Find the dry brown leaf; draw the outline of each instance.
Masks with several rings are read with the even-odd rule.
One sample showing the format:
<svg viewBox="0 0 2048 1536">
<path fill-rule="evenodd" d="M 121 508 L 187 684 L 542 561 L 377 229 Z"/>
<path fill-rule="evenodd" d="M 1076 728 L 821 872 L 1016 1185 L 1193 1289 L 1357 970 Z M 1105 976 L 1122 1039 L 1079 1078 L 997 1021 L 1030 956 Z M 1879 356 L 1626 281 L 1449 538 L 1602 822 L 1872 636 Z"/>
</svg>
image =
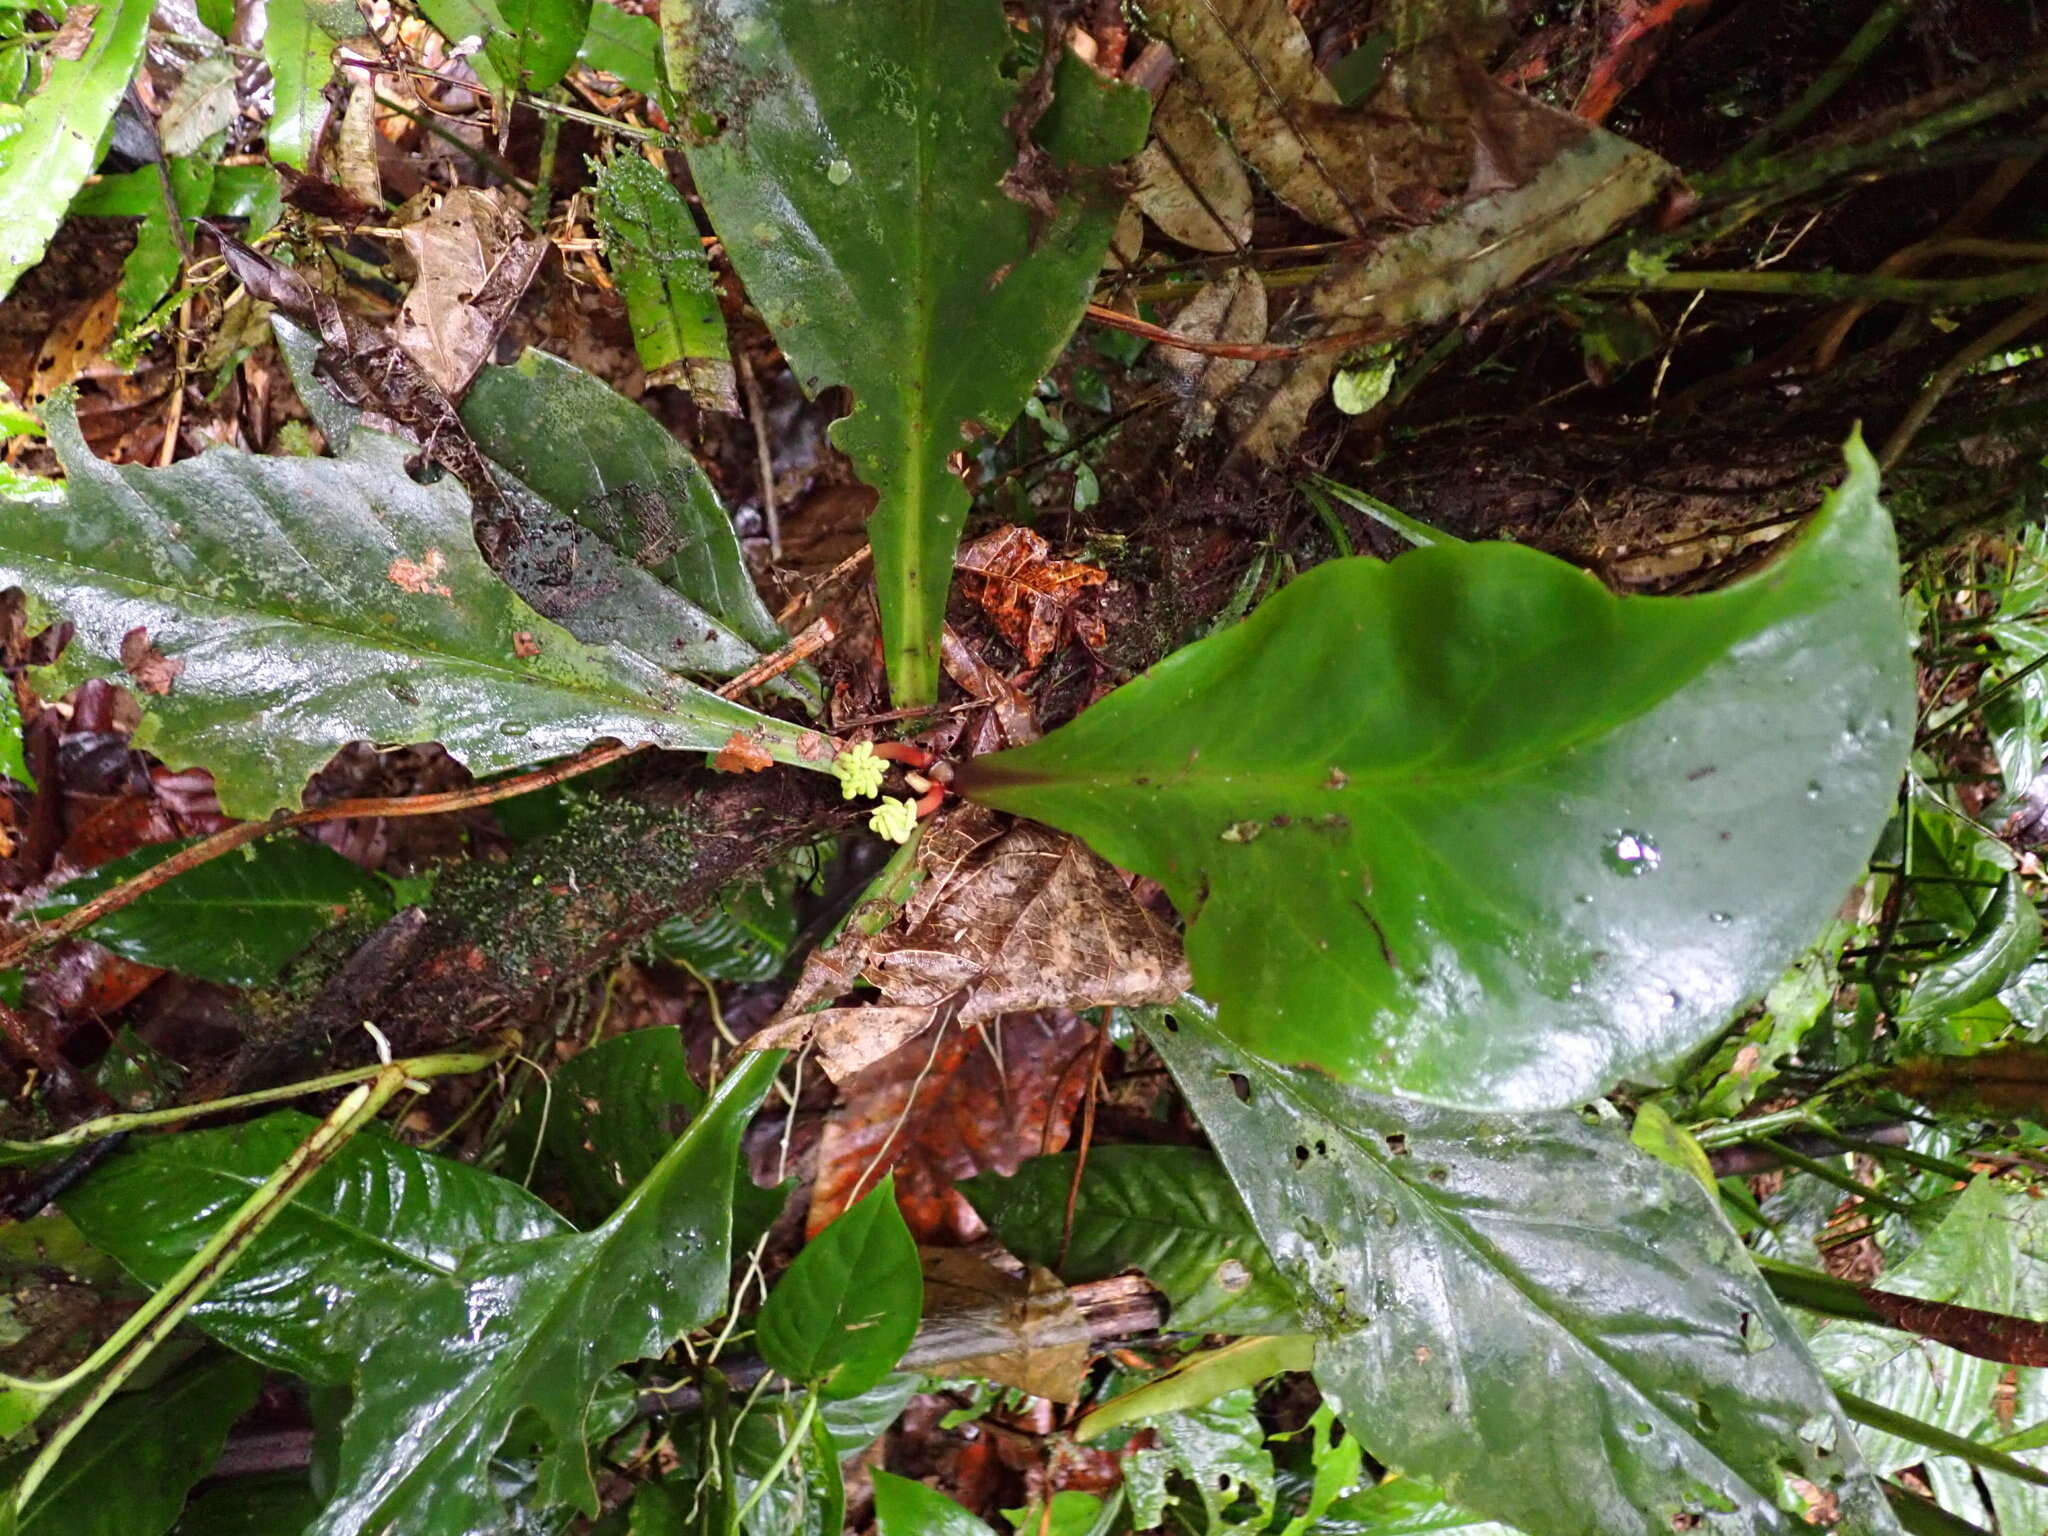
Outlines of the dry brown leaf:
<svg viewBox="0 0 2048 1536">
<path fill-rule="evenodd" d="M 184 660 L 168 658 L 151 642 L 146 627 L 138 626 L 124 633 L 119 650 L 121 664 L 144 693 L 160 696 L 168 695 L 186 664 Z"/>
<path fill-rule="evenodd" d="M 447 193 L 434 213 L 403 231 L 403 240 L 418 269 L 418 279 L 400 311 L 394 335 L 401 346 L 451 399 L 459 399 L 495 347 L 496 337 L 537 272 L 547 246 L 495 192 L 459 186 Z"/>
<path fill-rule="evenodd" d="M 1030 529 L 1014 526 L 997 529 L 962 548 L 957 559 L 963 590 L 975 599 L 1030 666 L 1037 666 L 1058 647 L 1065 633 L 1073 633 L 1093 649 L 1107 641 L 1099 616 L 1077 604 L 1085 591 L 1107 582 L 1107 573 L 1092 565 L 1051 558 L 1047 541 Z"/>
<path fill-rule="evenodd" d="M 1027 694 L 968 646 L 949 625 L 942 626 L 941 659 L 946 672 L 973 698 L 988 702 L 990 708 L 973 721 L 967 749 L 970 756 L 1036 741 L 1041 733 L 1034 708 Z"/>
<path fill-rule="evenodd" d="M 58 390 L 77 379 L 82 371 L 97 360 L 114 335 L 118 320 L 120 305 L 118 288 L 109 290 L 72 310 L 50 331 L 38 353 L 26 399 L 31 408 L 45 405 Z M 78 7 L 70 15 L 79 15 Z"/>
<path fill-rule="evenodd" d="M 953 1183 L 990 1169 L 1008 1176 L 1026 1159 L 1063 1149 L 1086 1084 L 1097 1033 L 1068 1011 L 1009 1015 L 979 1028 L 950 1026 L 912 1040 L 842 1084 L 842 1100 L 824 1126 L 806 1231 L 813 1237 L 884 1176 L 894 1172 L 900 1208 L 920 1241 L 960 1244 L 981 1235 L 983 1224 Z"/>
<path fill-rule="evenodd" d="M 922 1251 L 926 1305 L 913 1355 L 944 1362 L 947 1375 L 982 1378 L 1055 1402 L 1076 1403 L 1088 1372 L 1090 1324 L 1061 1280 L 1040 1265 L 1018 1274 L 998 1267 L 967 1248 L 930 1248 Z"/>
<path fill-rule="evenodd" d="M 1262 278 L 1254 270 L 1239 268 L 1204 286 L 1176 315 L 1170 327 L 1175 335 L 1204 341 L 1259 342 L 1266 340 L 1268 324 L 1268 297 Z M 1239 389 L 1254 372 L 1255 362 L 1163 347 L 1158 350 L 1158 360 L 1177 379 L 1194 407 L 1189 420 L 1193 435 L 1202 435 L 1214 422 L 1214 404 Z"/>
<path fill-rule="evenodd" d="M 1251 235 L 1252 188 L 1239 157 L 1191 91 L 1177 82 L 1168 85 L 1154 110 L 1151 140 L 1134 163 L 1133 205 L 1171 239 L 1199 250 L 1225 252 L 1244 249 Z"/>
<path fill-rule="evenodd" d="M 918 859 L 925 878 L 894 921 L 869 937 L 850 924 L 839 945 L 814 951 L 771 1030 L 754 1038 L 763 1048 L 790 1048 L 812 1038 L 821 1015 L 805 1011 L 846 992 L 857 976 L 878 988 L 886 1010 L 838 1010 L 829 1060 L 879 1053 L 853 1044 L 863 1012 L 874 1011 L 877 1036 L 900 1038 L 913 1010 L 946 1011 L 964 1026 L 1022 1011 L 1137 1005 L 1173 1001 L 1190 983 L 1178 938 L 1134 898 L 1115 869 L 1072 838 L 1035 823 L 1018 822 L 1005 829 L 998 813 L 968 805 L 936 821 L 920 844 Z"/>
<path fill-rule="evenodd" d="M 376 210 L 384 206 L 381 173 L 378 160 L 376 123 L 377 105 L 375 79 L 366 72 L 356 72 L 329 149 L 329 157 L 335 167 L 335 180 L 351 198 Z"/>
</svg>

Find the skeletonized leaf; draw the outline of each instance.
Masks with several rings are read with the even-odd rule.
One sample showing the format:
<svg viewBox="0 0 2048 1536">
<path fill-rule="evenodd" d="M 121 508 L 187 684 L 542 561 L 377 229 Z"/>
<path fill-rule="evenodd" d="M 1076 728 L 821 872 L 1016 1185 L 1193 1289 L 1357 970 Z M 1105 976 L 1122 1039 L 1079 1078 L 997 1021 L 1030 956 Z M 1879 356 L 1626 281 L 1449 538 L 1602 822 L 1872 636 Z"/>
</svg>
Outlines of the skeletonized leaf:
<svg viewBox="0 0 2048 1536">
<path fill-rule="evenodd" d="M 1730 1536 L 1807 1531 L 1786 1480 L 1796 1475 L 1837 1498 L 1843 1536 L 1894 1536 L 1897 1527 L 1824 1380 L 1711 1197 L 1693 1178 L 1630 1147 L 1622 1127 L 1569 1112 L 1487 1116 L 1370 1095 L 1309 1071 L 1280 1069 L 1231 1045 L 1192 1001 L 1146 1028 L 1222 1158 L 1319 1339 L 1314 1372 L 1325 1397 L 1378 1460 L 1439 1484 L 1458 1503 L 1539 1536 L 1668 1536 L 1679 1517 L 1701 1515 Z"/>
<path fill-rule="evenodd" d="M 223 447 L 163 470 L 104 464 L 85 445 L 68 406 L 49 411 L 49 431 L 69 474 L 64 515 L 24 502 L 0 501 L 0 575 L 76 625 L 76 634 L 57 670 L 67 683 L 92 676 L 119 677 L 122 637 L 142 626 L 163 655 L 184 664 L 169 692 L 150 697 L 135 741 L 178 767 L 201 763 L 213 771 L 225 813 L 254 818 L 296 803 L 303 782 L 348 741 L 439 741 L 479 774 L 559 756 L 603 736 L 713 751 L 736 729 L 752 731 L 779 760 L 795 761 L 797 731 L 697 689 L 633 656 L 589 648 L 533 611 L 492 573 L 474 548 L 466 499 L 451 480 L 422 487 L 406 474 L 407 444 L 360 431 L 343 459 L 261 458 Z"/>
<path fill-rule="evenodd" d="M 1388 563 L 1336 560 L 1296 580 L 1244 622 L 1184 649 L 1036 744 L 966 763 L 958 782 L 971 798 L 1064 827 L 1120 866 L 1157 878 L 1186 917 L 1192 971 L 1233 1039 L 1282 1063 L 1311 1063 L 1359 1085 L 1477 1107 L 1551 1107 L 1577 1103 L 1622 1079 L 1659 1080 L 1771 983 L 1835 912 L 1888 818 L 1911 736 L 1912 680 L 1891 523 L 1876 498 L 1876 465 L 1852 439 L 1848 476 L 1792 550 L 1751 580 L 1700 598 L 1616 597 L 1585 573 L 1518 545 L 1434 545 Z"/>
</svg>

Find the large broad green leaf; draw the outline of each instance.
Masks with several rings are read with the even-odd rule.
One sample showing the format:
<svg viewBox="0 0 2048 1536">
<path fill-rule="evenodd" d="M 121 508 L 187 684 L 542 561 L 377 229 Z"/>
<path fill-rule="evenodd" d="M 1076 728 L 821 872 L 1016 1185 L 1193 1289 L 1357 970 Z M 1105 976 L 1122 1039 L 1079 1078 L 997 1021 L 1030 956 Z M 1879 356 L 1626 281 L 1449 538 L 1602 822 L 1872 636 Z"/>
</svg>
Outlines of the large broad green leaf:
<svg viewBox="0 0 2048 1536">
<path fill-rule="evenodd" d="M 483 368 L 462 404 L 462 417 L 481 450 L 556 508 L 564 510 L 630 560 L 759 650 L 774 650 L 786 638 L 767 612 L 747 572 L 730 519 L 703 471 L 685 447 L 646 411 L 589 373 L 531 348 L 513 366 Z"/>
<path fill-rule="evenodd" d="M 891 1372 L 914 1336 L 923 1306 L 923 1276 L 916 1245 L 900 1212 L 891 1174 L 804 1246 L 766 1299 L 757 1321 L 757 1337 L 763 1360 L 790 1380 L 808 1384 L 828 1398 L 855 1398 L 869 1391 Z"/>
<path fill-rule="evenodd" d="M 499 1508 L 488 1464 L 516 1418 L 545 1432 L 540 1477 L 592 1515 L 598 1508 L 583 1449 L 593 1393 L 616 1366 L 660 1353 L 724 1306 L 730 1254 L 731 1187 L 740 1134 L 782 1061 L 781 1052 L 750 1056 L 724 1082 L 704 1111 L 608 1222 L 596 1230 L 475 1249 L 448 1278 L 391 1286 L 385 1296 L 394 1326 L 368 1348 L 341 1448 L 337 1488 L 308 1536 L 354 1536 L 361 1531 L 395 1529 L 416 1536 L 467 1533 Z"/>
<path fill-rule="evenodd" d="M 254 1403 L 263 1374 L 248 1362 L 229 1355 L 217 1355 L 154 1386 L 120 1395 L 98 1414 L 39 1487 L 19 1521 L 20 1536 L 159 1536 L 177 1521 L 188 1491 L 212 1469 L 232 1424 Z"/>
<path fill-rule="evenodd" d="M 1189 921 L 1188 960 L 1232 1038 L 1280 1062 L 1312 1064 L 1365 1086 L 1478 1107 L 1556 1107 L 1602 1092 L 1619 1078 L 1659 1079 L 1772 981 L 1832 915 L 1875 844 L 1904 766 L 1914 702 L 1892 534 L 1868 453 L 1852 440 L 1849 476 L 1792 551 L 1760 575 L 1721 593 L 1685 599 L 1615 597 L 1587 574 L 1526 548 L 1502 544 L 1429 546 L 1391 563 L 1342 559 L 1307 573 L 1243 623 L 1186 648 L 1036 744 L 969 763 L 960 782 L 971 797 L 1074 832 L 1112 862 L 1157 878 Z"/>
<path fill-rule="evenodd" d="M 1219 1034 L 1198 1005 L 1146 1029 L 1204 1126 L 1319 1339 L 1314 1372 L 1327 1399 L 1378 1460 L 1441 1485 L 1457 1503 L 1540 1536 L 1669 1536 L 1679 1515 L 1699 1515 L 1722 1536 L 1805 1531 L 1788 1478 L 1801 1477 L 1837 1498 L 1843 1536 L 1896 1529 L 1824 1381 L 1709 1195 L 1694 1179 L 1632 1148 L 1619 1122 L 1591 1123 L 1576 1112 L 1491 1117 L 1376 1096 L 1250 1056 Z"/>
<path fill-rule="evenodd" d="M 190 1315 L 195 1326 L 264 1365 L 322 1384 L 346 1383 L 357 1364 L 361 1320 L 351 1313 L 366 1289 L 398 1272 L 445 1278 L 470 1248 L 551 1236 L 567 1229 L 563 1219 L 514 1183 L 382 1137 L 360 1136 L 311 1180 Z M 170 1278 L 302 1142 L 316 1121 L 298 1112 L 279 1112 L 242 1126 L 141 1138 L 63 1197 L 63 1210 L 96 1247 L 114 1256 L 143 1284 L 156 1287 Z"/>
<path fill-rule="evenodd" d="M 386 888 L 356 865 L 324 846 L 306 841 L 276 839 L 248 846 L 238 854 L 205 863 L 91 925 L 89 937 L 129 959 L 233 986 L 255 986 L 274 980 L 280 967 L 323 930 L 346 918 L 390 909 Z M 111 862 L 60 888 L 36 908 L 45 917 L 77 907 L 178 852 L 177 846 L 148 848 Z"/>
<path fill-rule="evenodd" d="M 1973 1441 L 1988 1443 L 2048 1418 L 2048 1369 L 2009 1367 L 1877 1325 L 1831 1321 L 1812 1340 L 1813 1353 L 1832 1384 L 1901 1414 Z M 1922 1246 L 1882 1275 L 1876 1284 L 1890 1292 L 2036 1320 L 2048 1318 L 2048 1206 L 2011 1184 L 1981 1177 L 1965 1189 Z M 2048 1491 L 1994 1471 L 1975 1472 L 1957 1457 L 1931 1456 L 1917 1444 L 1866 1429 L 1859 1431 L 1865 1456 L 1881 1473 L 1922 1464 L 1936 1497 L 1950 1512 L 1988 1524 L 1979 1479 L 2004 1531 L 2048 1530 Z M 2048 1450 L 2019 1452 L 2021 1460 L 2048 1471 Z"/>
<path fill-rule="evenodd" d="M 272 159 L 306 171 L 329 109 L 325 92 L 336 70 L 332 58 L 339 39 L 362 30 L 361 18 L 350 5 L 337 18 L 332 0 L 267 0 L 263 50 L 273 82 L 273 110 L 266 129 L 266 146 Z"/>
<path fill-rule="evenodd" d="M 224 1479 L 193 1499 L 176 1530 L 176 1536 L 299 1536 L 318 1512 L 320 1502 L 304 1473 L 284 1473 Z"/>
<path fill-rule="evenodd" d="M 1398 1475 L 1337 1501 L 1328 1512 L 1332 1523 L 1339 1522 L 1349 1536 L 1518 1536 L 1512 1527 L 1472 1515 L 1446 1502 L 1438 1491 L 1412 1478 Z"/>
<path fill-rule="evenodd" d="M 796 730 L 693 687 L 632 653 L 588 647 L 532 610 L 491 572 L 474 546 L 466 498 L 452 479 L 422 487 L 405 473 L 409 446 L 384 434 L 357 431 L 342 459 L 265 458 L 221 447 L 163 470 L 103 463 L 86 448 L 69 408 L 51 407 L 48 428 L 69 476 L 62 515 L 30 502 L 0 500 L 0 582 L 18 584 L 76 627 L 58 681 L 123 677 L 124 647 L 142 630 L 143 721 L 134 739 L 175 766 L 210 767 L 227 814 L 255 818 L 296 803 L 303 782 L 350 740 L 396 743 L 437 740 L 478 774 L 560 756 L 603 736 L 680 748 L 716 748 L 741 729 L 777 758 L 797 762 Z"/>
<path fill-rule="evenodd" d="M 485 51 L 499 67 L 511 87 L 530 93 L 542 93 L 556 85 L 575 62 L 589 21 L 593 0 L 499 0 L 497 8 L 506 26 L 485 35 Z"/>
<path fill-rule="evenodd" d="M 0 141 L 0 299 L 4 299 L 22 274 L 40 260 L 70 201 L 98 162 L 100 143 L 142 54 L 152 0 L 108 0 L 91 19 L 89 39 L 77 57 L 58 57 L 55 50 L 45 50 L 36 67 L 49 73 Z"/>
<path fill-rule="evenodd" d="M 873 1473 L 875 1515 L 879 1536 L 992 1536 L 991 1528 L 944 1494 L 923 1484 L 876 1468 Z"/>
<path fill-rule="evenodd" d="M 1066 1231 L 1066 1206 L 1076 1154 L 1060 1154 L 1030 1159 L 1010 1179 L 986 1173 L 958 1184 L 1009 1251 L 1030 1262 L 1055 1266 L 1069 1283 L 1098 1279 L 1136 1267 L 1170 1300 L 1172 1328 L 1188 1332 L 1287 1333 L 1300 1327 L 1291 1290 L 1277 1273 L 1221 1163 L 1207 1150 L 1189 1147 L 1128 1145 L 1099 1147 L 1090 1152 L 1074 1209 L 1070 1243 Z"/>
<path fill-rule="evenodd" d="M 1060 166 L 1054 179 L 1024 166 L 1051 216 L 1042 229 L 1002 185 L 1020 150 L 1003 118 L 1016 102 L 1021 81 L 1002 67 L 1017 43 L 996 0 L 920 0 L 851 6 L 832 0 L 663 0 L 670 80 L 711 140 L 689 153 L 694 179 L 731 260 L 807 390 L 850 385 L 856 406 L 832 434 L 881 497 L 870 523 L 889 675 L 901 704 L 929 703 L 937 698 L 938 640 L 955 548 L 969 498 L 955 463 L 1006 429 L 1081 317 L 1111 232 L 1118 202 L 1087 170 Z M 1085 168 L 1135 153 L 1140 144 L 1095 142 L 1072 156 Z M 1124 92 L 1086 79 L 1080 89 Z M 1072 187 L 1054 201 L 1052 182 Z"/>
</svg>

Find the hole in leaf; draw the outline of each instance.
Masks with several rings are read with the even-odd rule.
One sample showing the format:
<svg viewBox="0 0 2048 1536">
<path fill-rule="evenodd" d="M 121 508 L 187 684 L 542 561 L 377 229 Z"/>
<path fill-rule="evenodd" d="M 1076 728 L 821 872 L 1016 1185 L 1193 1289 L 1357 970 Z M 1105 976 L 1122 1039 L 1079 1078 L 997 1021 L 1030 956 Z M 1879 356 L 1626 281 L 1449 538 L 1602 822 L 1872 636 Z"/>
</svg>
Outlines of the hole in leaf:
<svg viewBox="0 0 2048 1536">
<path fill-rule="evenodd" d="M 1440 1165 L 1429 1169 L 1427 1176 L 1430 1180 L 1441 1184 L 1448 1181 L 1449 1169 Z"/>
<path fill-rule="evenodd" d="M 1396 1133 L 1388 1134 L 1384 1139 L 1386 1146 L 1390 1154 L 1397 1157 L 1408 1155 L 1407 1139 L 1404 1133 Z"/>
<path fill-rule="evenodd" d="M 1251 1096 L 1251 1085 L 1248 1077 L 1241 1073 L 1233 1072 L 1228 1075 L 1233 1092 L 1241 1103 L 1249 1103 Z"/>
<path fill-rule="evenodd" d="M 1297 1168 L 1305 1166 L 1310 1156 L 1309 1148 L 1305 1145 L 1298 1144 L 1294 1149 L 1294 1163 Z"/>
</svg>

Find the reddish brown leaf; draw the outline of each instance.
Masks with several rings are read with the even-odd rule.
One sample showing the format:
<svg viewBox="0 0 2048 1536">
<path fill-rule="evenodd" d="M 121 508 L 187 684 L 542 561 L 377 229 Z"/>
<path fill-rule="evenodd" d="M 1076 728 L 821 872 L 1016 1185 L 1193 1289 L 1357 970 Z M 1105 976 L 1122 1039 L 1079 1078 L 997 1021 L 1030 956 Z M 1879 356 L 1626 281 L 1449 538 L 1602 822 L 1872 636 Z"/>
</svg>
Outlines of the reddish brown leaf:
<svg viewBox="0 0 2048 1536">
<path fill-rule="evenodd" d="M 985 1170 L 1011 1174 L 1026 1159 L 1063 1148 L 1084 1089 L 1095 1033 L 1070 1011 L 1011 1014 L 976 1030 L 955 1026 L 916 1039 L 848 1080 L 822 1135 L 807 1230 L 813 1236 L 889 1172 L 895 1172 L 899 1203 L 912 1232 L 924 1242 L 960 1243 L 978 1234 L 982 1223 L 952 1185 Z"/>
<path fill-rule="evenodd" d="M 1049 558 L 1049 547 L 1043 538 L 1027 528 L 1005 527 L 966 545 L 957 559 L 964 590 L 979 602 L 996 626 L 1033 667 L 1040 664 L 1070 633 L 1092 648 L 1106 641 L 1100 620 L 1091 610 L 1077 606 L 1087 589 L 1107 582 L 1107 572 L 1086 564 Z"/>
<path fill-rule="evenodd" d="M 772 766 L 774 759 L 758 741 L 743 731 L 734 730 L 712 761 L 713 768 L 724 773 L 759 772 Z"/>
<path fill-rule="evenodd" d="M 182 659 L 167 658 L 152 644 L 145 627 L 137 626 L 124 634 L 120 646 L 120 658 L 123 668 L 134 678 L 141 691 L 158 696 L 168 695 L 186 664 Z"/>
</svg>

